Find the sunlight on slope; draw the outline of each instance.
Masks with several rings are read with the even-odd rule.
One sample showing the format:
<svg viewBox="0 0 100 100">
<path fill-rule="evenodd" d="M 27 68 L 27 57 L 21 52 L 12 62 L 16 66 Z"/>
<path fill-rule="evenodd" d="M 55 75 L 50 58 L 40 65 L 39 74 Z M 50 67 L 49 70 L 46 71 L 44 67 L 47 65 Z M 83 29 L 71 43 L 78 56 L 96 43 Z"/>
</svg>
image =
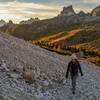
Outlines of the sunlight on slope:
<svg viewBox="0 0 100 100">
<path fill-rule="evenodd" d="M 57 34 L 45 37 L 40 39 L 40 41 L 48 41 L 52 39 L 61 35 L 65 33 L 67 34 L 68 31 L 63 31 L 65 32 L 61 32 Z"/>
<path fill-rule="evenodd" d="M 54 43 L 62 40 L 67 39 L 71 37 L 77 33 L 78 32 L 82 31 L 84 29 L 77 29 L 67 32 L 68 34 L 69 35 L 65 36 L 62 37 L 51 41 L 51 43 Z"/>
<path fill-rule="evenodd" d="M 96 40 L 93 41 L 88 43 L 84 43 L 82 44 L 76 45 L 76 48 L 83 48 L 88 50 L 92 50 L 98 52 L 100 52 L 100 39 Z"/>
</svg>

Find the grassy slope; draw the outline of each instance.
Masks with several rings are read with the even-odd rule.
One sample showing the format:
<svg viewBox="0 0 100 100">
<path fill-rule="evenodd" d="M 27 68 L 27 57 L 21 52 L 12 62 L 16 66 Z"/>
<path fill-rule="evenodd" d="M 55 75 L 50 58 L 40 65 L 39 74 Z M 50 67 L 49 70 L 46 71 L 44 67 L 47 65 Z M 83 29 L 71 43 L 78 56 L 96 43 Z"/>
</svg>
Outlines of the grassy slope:
<svg viewBox="0 0 100 100">
<path fill-rule="evenodd" d="M 100 39 L 96 40 L 95 40 L 88 43 L 84 43 L 79 45 L 76 45 L 77 48 L 84 48 L 84 49 L 96 51 L 100 53 Z"/>
<path fill-rule="evenodd" d="M 75 29 L 77 27 L 79 27 L 79 25 L 75 25 L 66 27 L 61 26 L 53 29 L 48 29 L 44 30 L 46 29 L 40 31 L 40 32 L 36 30 L 44 24 L 42 23 L 38 23 L 40 24 L 37 24 L 33 25 L 35 24 L 27 25 L 19 25 L 14 28 L 11 34 L 19 38 L 24 38 L 26 40 L 36 40 L 41 38 L 46 37 L 57 34 L 58 33 L 63 31 Z"/>
<path fill-rule="evenodd" d="M 80 27 L 80 28 L 69 31 L 67 31 L 61 32 L 55 35 L 50 36 L 49 35 L 47 39 L 45 36 L 45 39 L 43 38 L 44 41 L 48 41 L 52 43 L 56 43 L 54 42 L 60 43 L 62 42 L 67 45 L 74 46 L 78 48 L 83 48 L 90 51 L 95 51 L 99 53 L 100 53 L 100 23 L 96 23 L 92 24 L 88 25 L 90 26 L 84 27 Z M 99 66 L 100 66 L 100 57 L 98 56 L 93 57 L 90 55 L 87 56 L 87 57 L 89 61 Z"/>
<path fill-rule="evenodd" d="M 11 35 L 15 36 L 19 38 L 22 38 L 29 41 L 30 40 L 36 40 L 47 36 L 54 35 L 60 32 L 66 31 L 67 29 L 67 31 L 75 29 L 79 27 L 80 26 L 82 25 L 78 23 L 77 24 L 73 24 L 69 25 L 71 24 L 68 25 L 67 21 L 65 21 L 65 19 L 67 20 L 67 17 L 63 17 L 61 18 L 57 17 L 55 18 L 54 18 L 43 20 L 36 22 L 35 22 L 31 24 L 22 24 L 16 25 L 13 29 L 9 30 Z M 6 32 L 7 28 L 8 27 L 3 26 L 5 27 L 1 27 L 0 30 Z"/>
<path fill-rule="evenodd" d="M 76 28 L 70 31 L 66 31 L 68 30 L 58 33 L 54 34 L 56 35 L 51 35 L 40 39 L 40 41 L 48 41 L 52 43 L 59 42 L 57 43 L 61 42 L 65 43 L 67 45 L 76 45 L 86 43 L 88 43 L 92 41 L 97 40 L 100 38 L 100 30 L 99 26 L 100 28 L 100 23 L 92 25 L 82 27 Z"/>
<path fill-rule="evenodd" d="M 74 29 L 76 30 L 69 31 L 68 30 L 67 35 L 60 37 L 56 39 L 52 39 L 51 43 L 53 43 L 58 42 L 62 40 L 66 40 L 73 36 L 79 32 L 83 30 L 81 29 Z"/>
</svg>

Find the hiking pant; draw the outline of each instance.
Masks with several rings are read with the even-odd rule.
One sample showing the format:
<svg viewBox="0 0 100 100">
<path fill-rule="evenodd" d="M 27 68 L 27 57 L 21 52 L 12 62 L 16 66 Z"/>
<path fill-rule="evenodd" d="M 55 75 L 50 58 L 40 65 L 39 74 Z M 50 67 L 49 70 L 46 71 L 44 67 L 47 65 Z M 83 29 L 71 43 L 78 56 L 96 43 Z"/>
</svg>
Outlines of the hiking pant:
<svg viewBox="0 0 100 100">
<path fill-rule="evenodd" d="M 73 75 L 71 76 L 72 82 L 72 91 L 75 92 L 76 88 L 76 80 L 78 75 Z"/>
</svg>

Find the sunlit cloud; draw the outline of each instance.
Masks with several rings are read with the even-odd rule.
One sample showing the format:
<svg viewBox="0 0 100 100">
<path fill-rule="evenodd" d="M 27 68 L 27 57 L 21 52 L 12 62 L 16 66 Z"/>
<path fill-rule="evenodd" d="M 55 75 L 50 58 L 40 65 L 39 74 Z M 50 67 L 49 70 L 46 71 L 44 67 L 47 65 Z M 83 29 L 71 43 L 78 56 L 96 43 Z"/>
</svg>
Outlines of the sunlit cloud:
<svg viewBox="0 0 100 100">
<path fill-rule="evenodd" d="M 87 8 L 79 7 L 80 8 L 77 7 L 73 9 L 76 11 L 74 12 L 80 13 L 78 12 L 83 11 L 84 8 L 84 12 L 87 13 L 91 12 L 93 10 L 91 8 Z"/>
<path fill-rule="evenodd" d="M 0 14 L 5 14 L 10 12 L 7 10 L 0 10 Z"/>
<path fill-rule="evenodd" d="M 82 10 L 86 12 L 91 12 L 91 10 L 95 7 L 100 4 L 100 0 L 90 0 L 92 1 L 88 0 L 0 0 L 0 19 L 3 19 L 7 21 L 10 19 L 16 22 L 20 22 L 19 21 L 28 19 L 32 17 L 32 18 L 39 17 L 41 19 L 50 18 L 54 17 L 58 15 L 62 9 L 62 7 L 70 5 L 73 5 L 74 8 L 77 13 Z"/>
<path fill-rule="evenodd" d="M 10 20 L 10 19 L 15 20 L 15 19 L 18 20 L 23 17 L 19 15 L 9 14 L 4 14 L 0 15 L 0 17 L 1 19 Z"/>
<path fill-rule="evenodd" d="M 42 19 L 47 17 L 51 17 L 56 16 L 60 9 L 60 8 L 56 6 L 57 7 L 53 6 L 49 6 L 41 4 L 34 3 L 30 3 L 22 2 L 14 1 L 12 2 L 7 2 L 3 3 L 5 2 L 0 3 L 0 9 L 1 7 L 0 14 L 0 19 L 2 19 L 6 20 L 11 18 L 12 20 L 16 21 L 20 20 L 18 21 L 25 19 L 33 17 L 38 17 Z"/>
<path fill-rule="evenodd" d="M 83 0 L 84 3 L 93 4 L 99 4 L 100 6 L 100 0 L 90 0 L 92 1 L 88 0 Z"/>
<path fill-rule="evenodd" d="M 45 5 L 33 3 L 29 3 L 23 2 L 13 1 L 15 2 L 10 2 L 6 3 L 9 4 L 6 6 L 14 7 L 15 9 L 16 6 L 20 8 L 28 8 L 41 9 L 46 9 L 50 10 L 55 8 L 53 7 L 49 6 L 51 7 Z M 55 10 L 57 9 L 56 7 Z"/>
</svg>

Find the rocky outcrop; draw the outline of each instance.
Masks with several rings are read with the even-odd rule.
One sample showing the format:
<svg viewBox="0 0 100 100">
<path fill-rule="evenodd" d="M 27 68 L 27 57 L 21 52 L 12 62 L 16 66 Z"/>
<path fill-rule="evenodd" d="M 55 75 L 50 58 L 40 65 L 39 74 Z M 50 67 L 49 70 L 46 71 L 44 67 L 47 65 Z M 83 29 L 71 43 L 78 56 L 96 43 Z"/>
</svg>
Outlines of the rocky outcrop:
<svg viewBox="0 0 100 100">
<path fill-rule="evenodd" d="M 57 66 L 61 66 L 63 65 L 63 62 L 59 63 L 61 62 L 56 63 L 57 59 L 55 58 L 60 55 L 55 54 L 53 57 L 53 53 L 47 51 L 38 47 L 34 46 L 31 44 L 29 44 L 24 41 L 13 37 L 5 34 L 4 33 L 0 33 L 0 47 L 1 45 L 0 53 L 1 63 L 5 63 L 4 62 L 6 63 L 2 65 L 4 69 L 1 70 L 8 70 L 7 71 L 11 70 L 19 72 L 21 72 L 26 68 L 33 70 L 37 70 L 36 73 L 40 73 L 38 72 L 37 72 L 40 68 L 42 72 L 46 74 L 44 75 L 49 74 L 46 76 L 51 77 L 53 77 L 53 75 L 55 72 L 60 72 L 57 74 L 63 73 L 62 67 L 61 69 Z M 48 58 L 50 53 L 51 57 L 47 59 L 47 55 L 48 56 Z M 5 67 L 7 64 L 7 69 Z M 49 63 L 49 67 L 45 67 L 48 66 Z M 61 78 L 59 75 L 59 79 Z M 39 68 L 39 69 L 36 68 L 40 67 Z M 57 71 L 56 69 L 57 69 L 59 70 Z M 41 55 L 40 53 L 41 51 Z M 0 68 L 2 68 L 1 66 Z M 55 68 L 57 67 L 59 68 Z"/>
<path fill-rule="evenodd" d="M 10 21 L 6 24 L 8 28 L 9 29 L 13 28 L 15 25 L 12 20 L 8 20 Z"/>
<path fill-rule="evenodd" d="M 71 16 L 75 15 L 75 12 L 71 4 L 70 6 L 66 7 L 63 8 L 63 11 L 61 11 L 60 16 Z"/>
<path fill-rule="evenodd" d="M 4 26 L 6 23 L 4 20 L 0 20 L 0 27 Z"/>
<path fill-rule="evenodd" d="M 30 18 L 30 19 L 25 21 L 21 21 L 20 24 L 31 24 L 31 23 L 39 21 L 40 20 L 37 16 L 37 18 Z"/>
<path fill-rule="evenodd" d="M 92 10 L 91 15 L 94 17 L 100 16 L 100 6 L 96 7 L 96 8 Z"/>
<path fill-rule="evenodd" d="M 78 16 L 82 16 L 82 17 L 86 16 L 85 12 L 84 11 L 80 11 L 78 14 Z"/>
</svg>

